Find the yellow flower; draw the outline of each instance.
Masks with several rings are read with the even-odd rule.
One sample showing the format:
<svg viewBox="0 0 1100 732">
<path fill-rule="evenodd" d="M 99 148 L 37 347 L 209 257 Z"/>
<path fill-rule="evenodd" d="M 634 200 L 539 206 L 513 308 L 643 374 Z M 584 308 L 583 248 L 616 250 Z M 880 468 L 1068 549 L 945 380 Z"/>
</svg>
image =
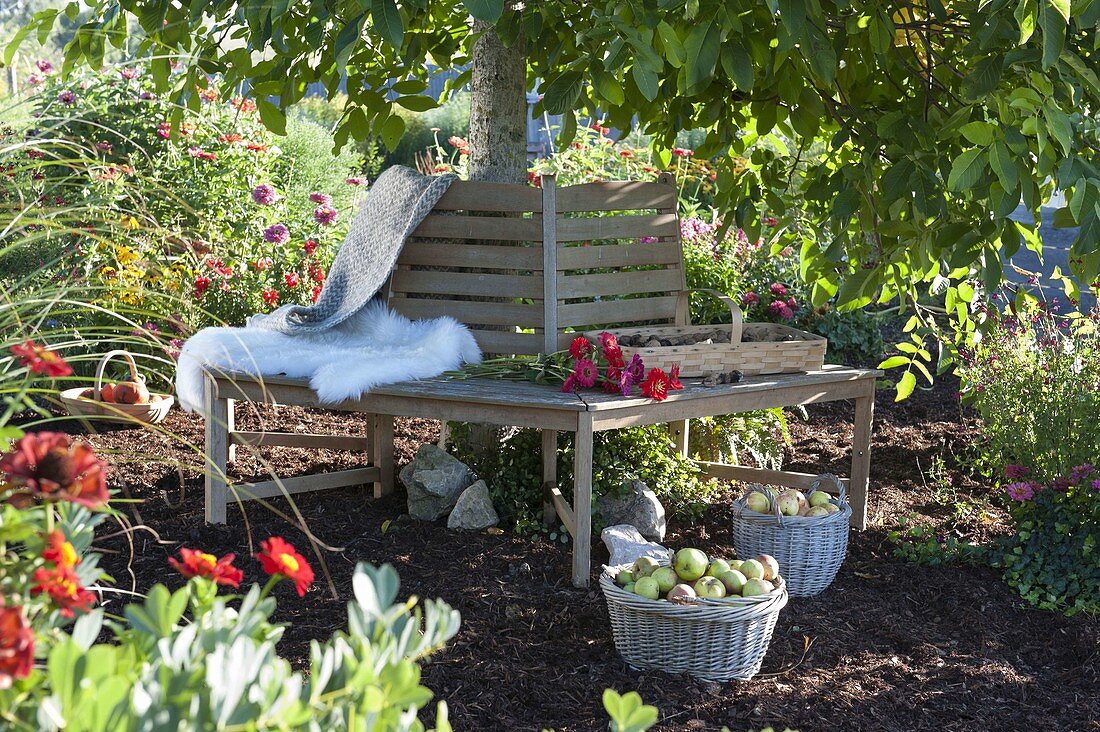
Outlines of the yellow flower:
<svg viewBox="0 0 1100 732">
<path fill-rule="evenodd" d="M 140 223 L 135 217 L 131 216 L 123 216 L 121 219 L 121 223 L 124 229 L 135 230 L 140 228 Z"/>
<path fill-rule="evenodd" d="M 118 263 L 124 266 L 131 264 L 140 259 L 140 254 L 133 249 L 125 245 L 115 245 L 115 253 Z"/>
</svg>

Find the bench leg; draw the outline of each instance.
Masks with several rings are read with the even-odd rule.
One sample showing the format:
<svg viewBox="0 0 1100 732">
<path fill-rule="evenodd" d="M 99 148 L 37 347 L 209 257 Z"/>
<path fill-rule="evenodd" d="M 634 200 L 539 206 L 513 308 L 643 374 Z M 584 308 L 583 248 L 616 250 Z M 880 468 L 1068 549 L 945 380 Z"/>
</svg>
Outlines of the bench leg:
<svg viewBox="0 0 1100 732">
<path fill-rule="evenodd" d="M 205 425 L 205 445 L 207 462 L 205 466 L 205 522 L 216 524 L 225 524 L 227 519 L 228 489 L 226 475 L 230 455 L 229 434 L 232 411 L 232 401 L 219 396 L 217 386 L 212 379 L 206 379 L 204 386 L 204 404 L 207 415 Z"/>
<path fill-rule="evenodd" d="M 867 516 L 871 437 L 874 407 L 874 382 L 870 381 L 869 394 L 855 399 L 855 416 L 854 421 L 849 501 L 852 509 L 851 525 L 862 531 L 867 525 Z"/>
<path fill-rule="evenodd" d="M 557 486 L 557 472 L 556 465 L 558 432 L 554 430 L 541 430 L 542 482 L 543 486 Z M 544 526 L 553 526 L 557 520 L 557 514 L 556 509 L 549 495 L 545 495 L 543 522 Z"/>
<path fill-rule="evenodd" d="M 393 462 L 394 448 L 394 418 L 389 415 L 373 415 L 371 432 L 372 440 L 372 454 L 373 462 L 379 469 L 379 476 L 378 481 L 374 483 L 374 497 L 378 498 L 392 493 L 394 486 L 394 466 Z"/>
<path fill-rule="evenodd" d="M 689 420 L 687 419 L 668 423 L 669 432 L 674 444 L 676 453 L 685 458 L 689 457 L 689 450 L 688 446 L 689 436 Z"/>
<path fill-rule="evenodd" d="M 581 412 L 575 438 L 574 487 L 573 507 L 575 523 L 573 558 L 573 583 L 576 588 L 588 587 L 591 570 L 591 543 L 592 539 L 591 522 L 592 500 L 593 434 L 592 414 L 587 412 Z"/>
</svg>

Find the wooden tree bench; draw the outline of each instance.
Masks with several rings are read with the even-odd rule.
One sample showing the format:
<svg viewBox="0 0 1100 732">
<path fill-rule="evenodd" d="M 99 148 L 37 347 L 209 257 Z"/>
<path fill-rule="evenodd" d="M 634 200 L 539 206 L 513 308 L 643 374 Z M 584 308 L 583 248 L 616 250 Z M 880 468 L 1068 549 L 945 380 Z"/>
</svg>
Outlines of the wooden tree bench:
<svg viewBox="0 0 1100 732">
<path fill-rule="evenodd" d="M 213 523 L 226 523 L 228 503 L 352 485 L 373 484 L 376 498 L 393 490 L 393 418 L 400 415 L 542 429 L 543 478 L 551 505 L 574 539 L 572 580 L 577 587 L 587 586 L 591 572 L 592 446 L 596 431 L 668 422 L 677 449 L 686 455 L 689 419 L 768 408 L 850 399 L 856 402 L 851 474 L 847 483 L 856 528 L 865 528 L 875 380 L 880 371 L 828 367 L 816 372 L 750 377 L 739 383 L 709 387 L 689 378 L 663 402 L 589 392 L 573 394 L 526 382 L 434 379 L 381 386 L 360 398 L 326 408 L 362 414 L 365 434 L 358 436 L 309 435 L 273 432 L 241 432 L 234 429 L 235 400 L 321 407 L 307 381 L 282 377 L 257 378 L 233 373 L 213 373 L 206 383 L 206 519 Z M 686 324 L 688 318 L 675 189 L 670 176 L 655 182 L 608 182 L 556 188 L 553 176 L 542 176 L 542 190 L 526 186 L 457 181 L 410 238 L 391 277 L 386 293 L 390 306 L 410 317 L 449 315 L 467 324 L 486 353 L 531 354 L 561 350 L 579 332 L 610 323 Z M 237 445 L 327 447 L 366 453 L 370 466 L 332 473 L 232 484 L 226 474 Z M 713 463 L 700 463 L 705 474 L 723 479 L 754 481 L 806 489 L 814 475 Z M 556 472 L 557 432 L 575 432 L 574 484 L 571 504 L 558 486 Z"/>
</svg>

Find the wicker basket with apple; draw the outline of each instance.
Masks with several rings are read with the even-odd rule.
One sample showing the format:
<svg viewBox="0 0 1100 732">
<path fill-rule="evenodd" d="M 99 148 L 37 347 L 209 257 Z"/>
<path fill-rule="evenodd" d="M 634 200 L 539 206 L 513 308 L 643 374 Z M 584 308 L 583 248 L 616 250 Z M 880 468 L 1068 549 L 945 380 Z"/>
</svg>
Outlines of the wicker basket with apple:
<svg viewBox="0 0 1100 732">
<path fill-rule="evenodd" d="M 153 424 L 163 421 L 174 402 L 174 398 L 170 395 L 149 392 L 131 354 L 124 350 L 113 350 L 104 355 L 98 364 L 93 387 L 68 389 L 60 392 L 60 399 L 71 415 Z M 129 365 L 130 379 L 116 383 L 104 383 L 103 378 L 108 361 L 117 356 L 123 357 Z"/>
</svg>

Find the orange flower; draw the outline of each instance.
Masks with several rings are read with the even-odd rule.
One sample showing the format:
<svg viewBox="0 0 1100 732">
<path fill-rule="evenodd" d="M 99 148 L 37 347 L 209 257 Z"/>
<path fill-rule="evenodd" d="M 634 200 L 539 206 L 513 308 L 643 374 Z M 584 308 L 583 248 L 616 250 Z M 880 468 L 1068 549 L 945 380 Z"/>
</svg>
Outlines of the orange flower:
<svg viewBox="0 0 1100 732">
<path fill-rule="evenodd" d="M 109 500 L 105 472 L 106 464 L 96 457 L 91 446 L 84 442 L 73 443 L 65 433 L 40 432 L 27 434 L 18 441 L 10 452 L 0 457 L 0 470 L 6 474 L 15 487 L 23 489 L 12 498 L 13 502 L 20 503 L 31 497 L 38 497 L 44 500 L 68 500 L 94 509 Z"/>
<path fill-rule="evenodd" d="M 180 552 L 182 562 L 174 558 L 169 558 L 169 563 L 186 578 L 199 577 L 206 577 L 212 579 L 215 583 L 230 586 L 237 588 L 243 578 L 243 571 L 231 565 L 236 554 L 230 553 L 218 559 L 213 555 L 196 550 L 181 547 Z"/>
<path fill-rule="evenodd" d="M 14 679 L 27 677 L 33 667 L 35 635 L 20 606 L 4 607 L 2 598 L 0 598 L 0 690 L 10 688 Z"/>
<path fill-rule="evenodd" d="M 264 571 L 271 575 L 285 577 L 294 581 L 299 596 L 303 596 L 314 579 L 314 572 L 304 557 L 298 553 L 293 546 L 280 537 L 275 536 L 261 542 L 263 551 L 255 555 L 260 562 Z"/>
<path fill-rule="evenodd" d="M 66 540 L 64 534 L 58 530 L 54 530 L 48 535 L 46 548 L 42 551 L 42 556 L 46 561 L 54 563 L 58 568 L 71 569 L 81 561 L 72 544 Z"/>
<path fill-rule="evenodd" d="M 95 595 L 80 584 L 79 578 L 72 567 L 55 566 L 52 570 L 44 567 L 35 570 L 34 577 L 35 585 L 31 590 L 31 595 L 47 594 L 58 606 L 62 615 L 69 618 L 74 617 L 76 609 L 82 612 L 88 611 L 95 600 Z"/>
<path fill-rule="evenodd" d="M 670 385 L 669 377 L 660 368 L 653 368 L 649 370 L 646 380 L 641 385 L 643 395 L 657 401 L 661 401 L 667 398 Z"/>
<path fill-rule="evenodd" d="M 28 367 L 33 372 L 49 376 L 53 378 L 68 376 L 72 374 L 73 370 L 62 357 L 46 348 L 28 340 L 23 344 L 19 344 L 11 347 L 12 354 L 20 358 L 20 365 Z"/>
</svg>

